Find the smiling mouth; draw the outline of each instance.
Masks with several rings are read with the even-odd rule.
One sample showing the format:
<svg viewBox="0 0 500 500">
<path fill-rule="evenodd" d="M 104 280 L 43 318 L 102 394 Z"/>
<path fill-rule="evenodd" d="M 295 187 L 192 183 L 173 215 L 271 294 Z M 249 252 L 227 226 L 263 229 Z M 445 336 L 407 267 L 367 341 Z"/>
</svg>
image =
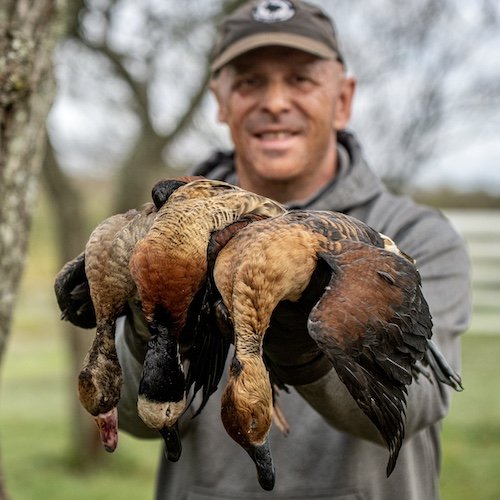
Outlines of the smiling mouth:
<svg viewBox="0 0 500 500">
<path fill-rule="evenodd" d="M 293 137 L 297 135 L 295 132 L 287 131 L 279 131 L 275 132 L 268 132 L 256 133 L 255 135 L 258 139 L 267 140 L 282 140 L 287 139 Z"/>
</svg>

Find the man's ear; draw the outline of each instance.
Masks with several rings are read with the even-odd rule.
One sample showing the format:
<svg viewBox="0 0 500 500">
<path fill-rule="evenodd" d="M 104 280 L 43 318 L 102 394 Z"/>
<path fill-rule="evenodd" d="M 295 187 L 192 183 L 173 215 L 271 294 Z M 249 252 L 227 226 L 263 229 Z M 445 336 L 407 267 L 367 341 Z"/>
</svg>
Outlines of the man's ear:
<svg viewBox="0 0 500 500">
<path fill-rule="evenodd" d="M 220 76 L 212 78 L 210 82 L 209 87 L 215 98 L 217 102 L 218 107 L 217 116 L 217 120 L 221 123 L 227 123 L 227 116 L 224 99 L 222 97 L 222 85 L 220 80 Z"/>
<path fill-rule="evenodd" d="M 341 130 L 346 128 L 351 118 L 353 99 L 357 83 L 355 77 L 345 77 L 343 79 L 340 91 L 337 97 L 337 103 L 334 124 L 335 130 Z"/>
</svg>

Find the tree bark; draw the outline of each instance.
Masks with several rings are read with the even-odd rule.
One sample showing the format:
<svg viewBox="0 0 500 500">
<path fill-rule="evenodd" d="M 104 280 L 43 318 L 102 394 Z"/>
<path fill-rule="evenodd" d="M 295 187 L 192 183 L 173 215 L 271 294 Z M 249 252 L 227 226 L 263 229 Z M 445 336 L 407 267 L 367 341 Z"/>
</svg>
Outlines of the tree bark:
<svg viewBox="0 0 500 500">
<path fill-rule="evenodd" d="M 12 315 L 26 254 L 29 230 L 36 197 L 38 177 L 43 157 L 45 138 L 45 122 L 54 94 L 54 84 L 52 76 L 52 52 L 58 37 L 59 15 L 64 7 L 64 0 L 3 0 L 0 9 L 0 277 L 0 363 L 2 359 L 11 327 Z M 0 499 L 8 497 L 2 480 L 0 484 Z M 0 470 L 0 481 L 3 476 Z"/>
</svg>

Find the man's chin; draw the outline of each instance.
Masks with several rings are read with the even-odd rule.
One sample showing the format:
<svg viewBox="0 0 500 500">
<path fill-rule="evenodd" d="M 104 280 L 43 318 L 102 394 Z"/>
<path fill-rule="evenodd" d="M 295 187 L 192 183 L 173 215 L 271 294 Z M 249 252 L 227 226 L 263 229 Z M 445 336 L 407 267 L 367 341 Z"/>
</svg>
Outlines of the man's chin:
<svg viewBox="0 0 500 500">
<path fill-rule="evenodd" d="M 297 178 L 297 172 L 291 170 L 289 165 L 275 165 L 267 164 L 267 165 L 257 170 L 256 173 L 262 182 L 266 182 L 272 184 L 286 184 L 292 181 Z"/>
<path fill-rule="evenodd" d="M 252 168 L 253 172 L 259 176 L 263 180 L 271 182 L 276 181 L 286 181 L 299 175 L 302 169 L 298 161 L 298 155 L 293 150 L 281 151 L 271 150 L 259 155 L 254 159 Z"/>
</svg>

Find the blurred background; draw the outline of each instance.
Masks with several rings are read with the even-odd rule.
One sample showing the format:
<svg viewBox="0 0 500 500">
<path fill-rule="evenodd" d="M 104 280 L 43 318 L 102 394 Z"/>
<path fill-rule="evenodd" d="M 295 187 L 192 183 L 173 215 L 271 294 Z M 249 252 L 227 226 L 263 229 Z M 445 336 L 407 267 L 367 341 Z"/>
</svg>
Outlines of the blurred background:
<svg viewBox="0 0 500 500">
<path fill-rule="evenodd" d="M 222 16 L 244 2 L 235 0 L 190 1 L 158 0 L 62 0 L 57 3 L 55 42 L 52 57 L 55 83 L 53 102 L 47 120 L 48 139 L 31 206 L 32 220 L 27 258 L 3 355 L 0 408 L 0 447 L 4 481 L 12 499 L 152 499 L 159 443 L 135 440 L 121 433 L 119 447 L 112 456 L 101 451 L 92 422 L 79 406 L 74 380 L 93 334 L 61 323 L 53 292 L 53 278 L 62 265 L 80 252 L 92 228 L 104 217 L 148 202 L 152 185 L 160 178 L 182 174 L 217 149 L 231 146 L 226 129 L 216 123 L 215 103 L 205 89 L 209 76 L 208 59 L 216 27 Z M 370 163 L 394 191 L 412 196 L 443 211 L 466 239 L 473 263 L 474 320 L 463 338 L 463 393 L 455 395 L 450 416 L 444 422 L 442 499 L 499 499 L 500 492 L 500 395 L 495 382 L 500 379 L 500 195 L 500 6 L 496 0 L 420 0 L 416 2 L 327 0 L 313 1 L 334 17 L 350 72 L 359 79 L 352 124 Z M 29 0 L 17 3 L 26 6 L 23 19 L 29 19 Z"/>
</svg>

